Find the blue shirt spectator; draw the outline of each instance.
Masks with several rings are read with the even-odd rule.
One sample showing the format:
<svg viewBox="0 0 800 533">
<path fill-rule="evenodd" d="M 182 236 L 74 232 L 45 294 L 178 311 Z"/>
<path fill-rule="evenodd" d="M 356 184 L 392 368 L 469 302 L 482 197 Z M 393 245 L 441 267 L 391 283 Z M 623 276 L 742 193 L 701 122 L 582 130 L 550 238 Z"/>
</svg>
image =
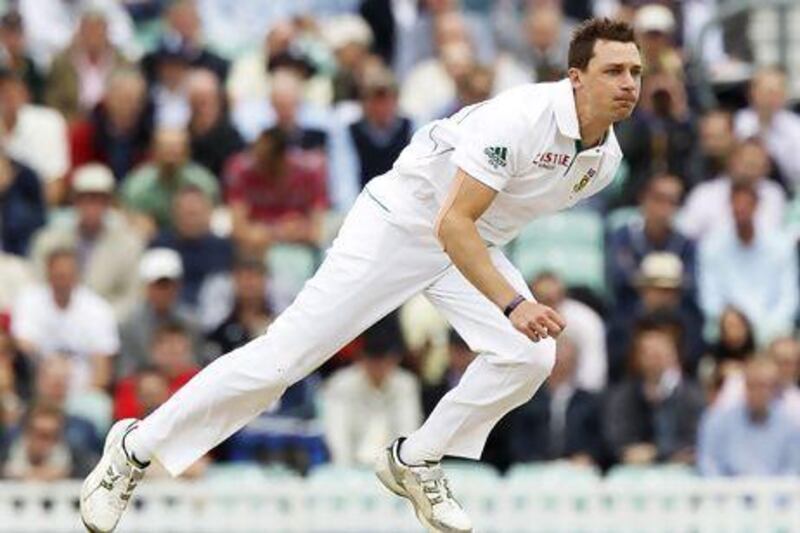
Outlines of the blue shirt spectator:
<svg viewBox="0 0 800 533">
<path fill-rule="evenodd" d="M 700 303 L 708 323 L 717 325 L 719 317 L 726 306 L 731 305 L 741 310 L 756 327 L 756 338 L 759 343 L 767 342 L 776 336 L 791 331 L 798 308 L 798 271 L 797 256 L 794 245 L 788 237 L 776 232 L 766 232 L 755 223 L 754 217 L 758 203 L 758 196 L 753 188 L 745 185 L 734 185 L 731 197 L 735 225 L 733 230 L 723 230 L 703 241 L 700 254 L 699 274 Z"/>
<path fill-rule="evenodd" d="M 800 474 L 800 431 L 786 411 L 775 401 L 778 388 L 778 370 L 772 361 L 765 359 L 755 359 L 750 362 L 745 371 L 745 400 L 729 408 L 712 408 L 704 415 L 699 429 L 698 466 L 701 473 L 706 476 L 775 476 Z"/>
</svg>

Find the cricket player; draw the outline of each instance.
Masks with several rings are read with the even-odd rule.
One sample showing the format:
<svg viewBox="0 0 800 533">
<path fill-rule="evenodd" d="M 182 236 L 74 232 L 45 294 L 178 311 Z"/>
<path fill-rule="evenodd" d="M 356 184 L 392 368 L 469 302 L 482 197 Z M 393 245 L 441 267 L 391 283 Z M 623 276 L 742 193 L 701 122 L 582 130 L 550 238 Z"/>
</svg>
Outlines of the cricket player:
<svg viewBox="0 0 800 533">
<path fill-rule="evenodd" d="M 566 325 L 554 310 L 536 302 L 522 277 L 500 250 L 533 218 L 569 207 L 603 189 L 613 178 L 622 157 L 612 124 L 631 115 L 639 96 L 642 64 L 631 27 L 622 22 L 593 18 L 577 28 L 570 43 L 568 77 L 559 82 L 522 85 L 419 129 L 389 172 L 370 181 L 356 201 L 319 270 L 264 335 L 211 363 L 145 420 L 120 420 L 109 430 L 102 459 L 84 482 L 80 499 L 81 518 L 91 532 L 112 532 L 153 457 L 175 476 L 274 403 L 288 387 L 310 373 L 362 331 L 419 292 L 423 292 L 478 355 L 457 386 L 444 397 L 420 429 L 392 443 L 376 460 L 376 475 L 388 489 L 411 502 L 419 520 L 430 532 L 472 532 L 472 522 L 453 495 L 439 461 L 446 455 L 478 459 L 491 429 L 506 413 L 530 399 L 549 374 L 555 359 L 555 338 Z"/>
</svg>

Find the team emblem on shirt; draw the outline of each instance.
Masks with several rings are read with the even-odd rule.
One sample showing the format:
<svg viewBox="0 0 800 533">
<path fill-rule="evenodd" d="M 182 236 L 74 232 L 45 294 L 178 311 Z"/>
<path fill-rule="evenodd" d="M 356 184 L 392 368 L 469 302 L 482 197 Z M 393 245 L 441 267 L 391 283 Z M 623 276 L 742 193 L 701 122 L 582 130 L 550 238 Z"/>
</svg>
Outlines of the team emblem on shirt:
<svg viewBox="0 0 800 533">
<path fill-rule="evenodd" d="M 595 169 L 590 168 L 587 172 L 573 187 L 573 193 L 577 193 L 584 189 L 595 175 L 596 173 Z"/>
<path fill-rule="evenodd" d="M 507 147 L 497 146 L 485 148 L 484 152 L 487 156 L 489 160 L 489 164 L 494 168 L 497 169 L 501 167 L 505 167 L 507 163 L 507 157 L 508 151 Z"/>
</svg>

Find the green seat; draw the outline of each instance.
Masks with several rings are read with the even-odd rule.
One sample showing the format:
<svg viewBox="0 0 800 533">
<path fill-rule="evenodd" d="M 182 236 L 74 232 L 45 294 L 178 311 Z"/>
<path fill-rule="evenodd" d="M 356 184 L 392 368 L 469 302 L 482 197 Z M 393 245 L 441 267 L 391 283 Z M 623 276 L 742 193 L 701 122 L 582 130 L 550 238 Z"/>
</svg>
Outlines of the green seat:
<svg viewBox="0 0 800 533">
<path fill-rule="evenodd" d="M 510 258 L 528 281 L 543 271 L 552 271 L 559 275 L 569 287 L 585 286 L 602 295 L 606 293 L 605 284 L 604 257 L 604 227 L 602 217 L 592 210 L 577 210 L 563 212 L 534 220 L 523 229 L 518 237 L 510 247 Z"/>
<path fill-rule="evenodd" d="M 266 263 L 273 286 L 274 291 L 291 299 L 298 293 L 304 284 L 313 274 L 317 265 L 318 251 L 310 246 L 297 244 L 277 244 L 270 247 L 266 256 Z"/>
</svg>

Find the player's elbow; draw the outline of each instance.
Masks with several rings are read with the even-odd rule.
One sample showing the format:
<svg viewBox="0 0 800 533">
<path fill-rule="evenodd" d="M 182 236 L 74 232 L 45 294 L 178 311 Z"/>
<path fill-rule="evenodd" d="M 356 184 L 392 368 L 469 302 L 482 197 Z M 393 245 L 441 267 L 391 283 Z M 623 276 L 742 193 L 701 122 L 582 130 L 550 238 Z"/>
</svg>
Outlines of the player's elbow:
<svg viewBox="0 0 800 533">
<path fill-rule="evenodd" d="M 435 233 L 437 238 L 446 251 L 449 247 L 448 244 L 452 242 L 455 237 L 460 233 L 460 228 L 463 223 L 456 214 L 451 211 L 442 214 L 437 220 L 435 228 Z"/>
</svg>

